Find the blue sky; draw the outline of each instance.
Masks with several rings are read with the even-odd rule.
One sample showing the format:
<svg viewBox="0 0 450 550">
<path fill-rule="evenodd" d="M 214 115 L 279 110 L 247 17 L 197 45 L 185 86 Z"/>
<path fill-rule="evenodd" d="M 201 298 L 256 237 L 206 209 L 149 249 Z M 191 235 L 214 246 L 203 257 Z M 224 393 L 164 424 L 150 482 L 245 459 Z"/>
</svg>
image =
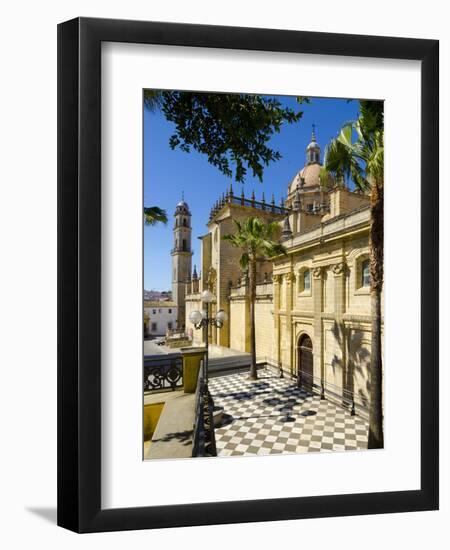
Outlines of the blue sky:
<svg viewBox="0 0 450 550">
<path fill-rule="evenodd" d="M 144 226 L 144 289 L 166 290 L 171 288 L 171 259 L 173 214 L 183 192 L 192 214 L 192 232 L 193 264 L 200 265 L 200 242 L 197 237 L 206 233 L 210 207 L 229 186 L 231 181 L 207 162 L 206 157 L 193 151 L 187 153 L 169 148 L 168 142 L 175 125 L 166 121 L 161 111 L 153 113 L 144 108 L 144 206 L 157 205 L 167 211 L 169 218 L 168 225 Z M 274 192 L 277 205 L 282 196 L 286 196 L 287 185 L 296 173 L 305 164 L 305 149 L 311 138 L 312 123 L 316 125 L 316 136 L 322 150 L 331 138 L 335 137 L 343 123 L 356 117 L 359 105 L 358 101 L 347 102 L 343 99 L 312 98 L 310 104 L 300 105 L 292 97 L 278 97 L 282 104 L 303 111 L 303 115 L 298 123 L 286 124 L 279 134 L 275 134 L 270 143 L 273 148 L 280 151 L 282 158 L 265 168 L 263 182 L 247 175 L 244 185 L 233 183 L 234 192 L 240 194 L 242 186 L 247 197 L 254 191 L 258 201 L 264 190 L 267 201 Z"/>
</svg>

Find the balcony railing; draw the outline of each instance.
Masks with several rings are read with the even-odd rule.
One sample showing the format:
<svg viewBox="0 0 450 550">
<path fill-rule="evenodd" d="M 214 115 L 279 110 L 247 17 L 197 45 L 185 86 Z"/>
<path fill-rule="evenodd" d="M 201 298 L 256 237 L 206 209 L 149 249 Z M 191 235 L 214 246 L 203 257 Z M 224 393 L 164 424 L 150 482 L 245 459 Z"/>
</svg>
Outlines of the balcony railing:
<svg viewBox="0 0 450 550">
<path fill-rule="evenodd" d="M 143 380 L 144 391 L 151 391 L 174 390 L 183 386 L 183 362 L 181 356 L 173 357 L 160 356 L 144 357 Z"/>
<path fill-rule="evenodd" d="M 233 193 L 231 188 L 227 193 L 222 195 L 213 206 L 210 212 L 210 221 L 221 209 L 221 208 L 227 204 L 231 204 L 235 205 L 248 207 L 280 215 L 286 215 L 290 210 L 284 206 L 284 200 L 279 206 L 275 204 L 273 195 L 271 202 L 265 202 L 264 193 L 261 201 L 256 200 L 253 192 L 251 198 L 245 197 L 243 193 L 239 196 Z"/>
<path fill-rule="evenodd" d="M 202 368 L 200 368 L 196 391 L 195 410 L 195 420 L 193 438 L 193 446 L 192 457 L 217 456 L 214 426 L 214 420 L 213 411 L 214 407 L 212 398 L 209 392 L 208 387 L 202 376 Z"/>
</svg>

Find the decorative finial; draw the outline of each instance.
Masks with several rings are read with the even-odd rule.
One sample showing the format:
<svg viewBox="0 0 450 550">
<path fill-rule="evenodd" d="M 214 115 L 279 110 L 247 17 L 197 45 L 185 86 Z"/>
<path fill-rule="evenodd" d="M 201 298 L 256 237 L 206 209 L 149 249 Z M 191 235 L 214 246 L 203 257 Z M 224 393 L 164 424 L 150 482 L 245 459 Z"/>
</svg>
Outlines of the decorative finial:
<svg viewBox="0 0 450 550">
<path fill-rule="evenodd" d="M 184 190 L 182 190 L 182 201 L 184 201 Z"/>
<path fill-rule="evenodd" d="M 289 215 L 286 215 L 285 219 L 284 220 L 282 232 L 282 239 L 288 239 L 292 237 L 292 232 L 290 224 Z"/>
<path fill-rule="evenodd" d="M 311 141 L 316 142 L 315 128 L 315 124 L 312 124 L 312 130 Z"/>
</svg>

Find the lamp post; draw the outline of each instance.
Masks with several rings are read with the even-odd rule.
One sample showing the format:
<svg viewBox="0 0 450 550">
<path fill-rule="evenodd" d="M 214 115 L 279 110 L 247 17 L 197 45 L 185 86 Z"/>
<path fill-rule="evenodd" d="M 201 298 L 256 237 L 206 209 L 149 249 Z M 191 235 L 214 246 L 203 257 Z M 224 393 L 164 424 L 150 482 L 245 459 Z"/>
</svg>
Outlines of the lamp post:
<svg viewBox="0 0 450 550">
<path fill-rule="evenodd" d="M 205 308 L 201 311 L 196 310 L 191 312 L 189 318 L 196 329 L 203 329 L 205 332 L 205 348 L 206 346 L 205 360 L 203 364 L 203 377 L 207 392 L 208 390 L 208 375 L 209 353 L 209 337 L 208 332 L 209 326 L 214 326 L 220 329 L 227 320 L 228 316 L 224 310 L 220 309 L 217 313 L 215 317 L 211 317 L 209 308 L 211 303 L 215 300 L 215 296 L 208 290 L 205 290 L 201 296 L 201 301 L 205 303 Z"/>
<path fill-rule="evenodd" d="M 205 290 L 201 296 L 201 300 L 204 304 L 202 311 L 195 310 L 190 313 L 189 319 L 194 325 L 196 329 L 203 329 L 206 336 L 205 343 L 205 358 L 203 362 L 203 369 L 202 378 L 199 382 L 198 393 L 199 398 L 196 407 L 196 420 L 194 428 L 194 433 L 193 456 L 217 456 L 214 429 L 214 404 L 208 386 L 209 341 L 208 330 L 210 326 L 221 328 L 227 319 L 227 315 L 225 311 L 219 310 L 213 318 L 210 314 L 210 303 L 214 301 L 215 297 L 209 290 Z"/>
</svg>

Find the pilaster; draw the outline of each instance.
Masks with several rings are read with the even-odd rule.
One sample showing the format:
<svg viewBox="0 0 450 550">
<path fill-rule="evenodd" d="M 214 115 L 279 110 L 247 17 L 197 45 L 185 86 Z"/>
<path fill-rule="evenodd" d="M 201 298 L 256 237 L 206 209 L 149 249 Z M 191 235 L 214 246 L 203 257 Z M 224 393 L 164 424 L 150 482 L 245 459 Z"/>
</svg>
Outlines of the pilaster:
<svg viewBox="0 0 450 550">
<path fill-rule="evenodd" d="M 314 377 L 320 377 L 321 381 L 324 382 L 325 376 L 324 370 L 323 349 L 323 338 L 322 315 L 324 306 L 323 293 L 323 289 L 325 268 L 323 266 L 319 266 L 312 269 L 313 281 L 313 293 L 314 315 L 314 321 L 313 325 L 314 335 L 313 359 L 314 365 Z"/>
<path fill-rule="evenodd" d="M 346 356 L 347 356 L 346 350 L 347 336 L 343 321 L 343 317 L 345 313 L 345 297 L 346 284 L 347 266 L 345 262 L 339 262 L 331 266 L 334 277 L 334 311 L 337 328 L 337 337 L 340 341 L 339 346 L 341 356 L 338 357 L 342 370 L 342 387 L 350 390 L 353 386 L 353 372 L 349 374 Z"/>
<path fill-rule="evenodd" d="M 286 281 L 286 295 L 285 299 L 286 307 L 286 333 L 285 338 L 288 345 L 288 352 L 289 364 L 282 367 L 284 368 L 289 367 L 290 374 L 293 374 L 293 363 L 294 365 L 293 354 L 294 350 L 292 328 L 292 320 L 293 298 L 293 294 L 295 286 L 295 274 L 292 272 L 290 272 L 285 275 Z"/>
<path fill-rule="evenodd" d="M 280 287 L 282 279 L 282 275 L 278 274 L 274 274 L 272 278 L 273 282 L 273 299 L 274 309 L 273 313 L 274 317 L 274 327 L 275 349 L 275 358 L 279 366 L 281 362 L 280 337 L 280 321 L 279 317 L 280 301 Z"/>
</svg>

